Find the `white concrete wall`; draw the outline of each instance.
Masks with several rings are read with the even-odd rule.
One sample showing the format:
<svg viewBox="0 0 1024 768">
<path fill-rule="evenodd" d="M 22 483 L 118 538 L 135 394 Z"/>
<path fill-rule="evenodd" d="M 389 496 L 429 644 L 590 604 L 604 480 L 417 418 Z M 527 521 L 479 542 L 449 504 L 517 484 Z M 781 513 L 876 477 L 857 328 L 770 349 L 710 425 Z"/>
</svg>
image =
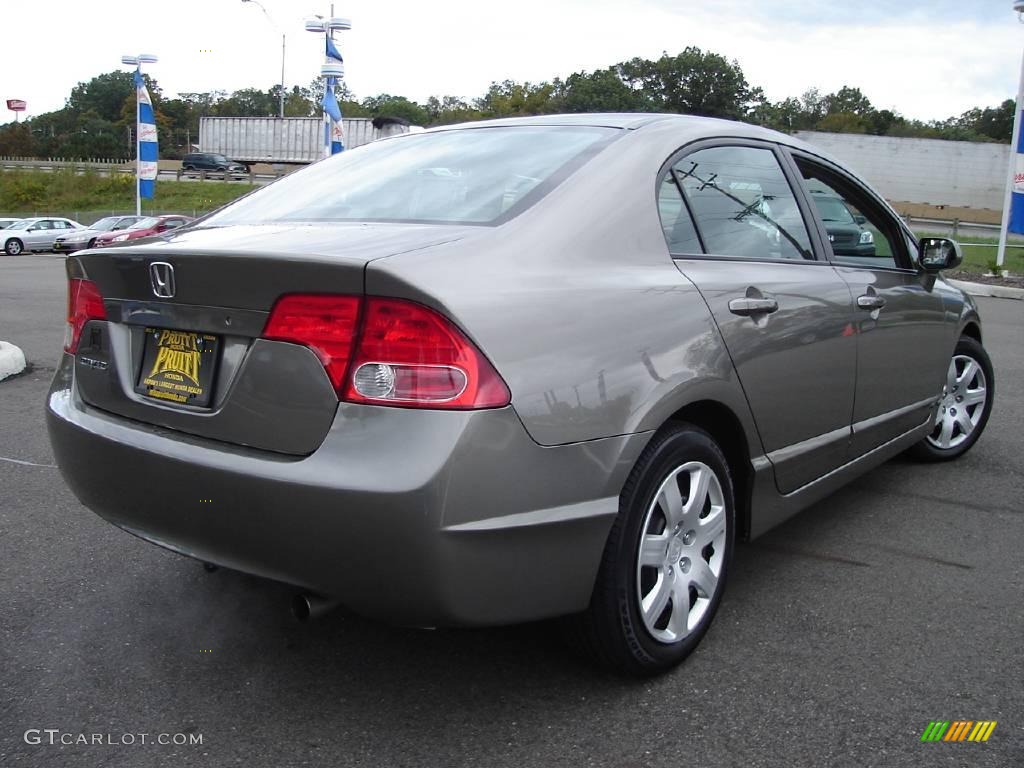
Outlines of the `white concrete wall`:
<svg viewBox="0 0 1024 768">
<path fill-rule="evenodd" d="M 1002 210 L 1010 149 L 1009 145 L 999 144 L 814 132 L 796 132 L 796 137 L 820 148 L 863 177 L 888 200 L 893 201 Z"/>
</svg>

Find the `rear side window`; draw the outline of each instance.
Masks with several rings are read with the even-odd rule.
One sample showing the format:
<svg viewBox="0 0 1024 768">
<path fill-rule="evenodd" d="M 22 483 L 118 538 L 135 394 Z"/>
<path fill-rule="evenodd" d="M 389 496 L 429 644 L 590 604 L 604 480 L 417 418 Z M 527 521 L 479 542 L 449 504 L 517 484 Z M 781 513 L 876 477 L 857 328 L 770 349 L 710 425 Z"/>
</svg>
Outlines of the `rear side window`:
<svg viewBox="0 0 1024 768">
<path fill-rule="evenodd" d="M 672 175 L 668 174 L 659 187 L 658 207 L 663 229 L 670 253 L 679 255 L 704 253 L 693 220 L 682 196 L 680 189 Z"/>
<path fill-rule="evenodd" d="M 756 147 L 735 146 L 708 148 L 691 153 L 673 166 L 672 173 L 683 190 L 708 254 L 750 259 L 793 260 L 814 260 L 814 256 L 806 226 L 791 188 L 773 151 Z"/>
<path fill-rule="evenodd" d="M 622 132 L 618 129 L 586 126 L 523 126 L 462 129 L 416 134 L 378 141 L 337 155 L 291 175 L 231 205 L 206 220 L 209 225 L 270 222 L 317 221 L 380 221 L 487 224 L 511 217 L 535 202 L 567 175 Z"/>
</svg>

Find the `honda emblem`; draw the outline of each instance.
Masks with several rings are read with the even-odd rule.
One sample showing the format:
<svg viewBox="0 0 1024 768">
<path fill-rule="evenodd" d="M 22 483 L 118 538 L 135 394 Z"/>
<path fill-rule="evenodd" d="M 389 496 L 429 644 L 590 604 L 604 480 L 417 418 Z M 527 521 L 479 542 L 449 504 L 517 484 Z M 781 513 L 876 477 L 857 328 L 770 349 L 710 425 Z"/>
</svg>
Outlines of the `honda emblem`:
<svg viewBox="0 0 1024 768">
<path fill-rule="evenodd" d="M 152 262 L 149 267 L 152 290 L 155 296 L 161 298 L 173 298 L 175 294 L 175 287 L 174 268 L 170 263 L 164 262 Z"/>
</svg>

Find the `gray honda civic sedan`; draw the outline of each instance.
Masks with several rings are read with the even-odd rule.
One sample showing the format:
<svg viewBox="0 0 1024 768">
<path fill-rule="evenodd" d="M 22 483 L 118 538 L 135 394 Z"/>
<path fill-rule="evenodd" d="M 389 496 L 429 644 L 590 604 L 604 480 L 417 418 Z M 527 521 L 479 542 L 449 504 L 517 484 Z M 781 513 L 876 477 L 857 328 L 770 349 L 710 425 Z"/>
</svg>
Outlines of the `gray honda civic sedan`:
<svg viewBox="0 0 1024 768">
<path fill-rule="evenodd" d="M 82 504 L 129 533 L 196 559 L 293 584 L 310 612 L 335 603 L 396 624 L 483 626 L 565 616 L 576 643 L 603 663 L 639 675 L 668 669 L 696 648 L 721 600 L 735 540 L 753 538 L 904 450 L 928 461 L 955 459 L 979 440 L 993 403 L 994 380 L 975 303 L 939 275 L 960 262 L 959 246 L 945 239 L 917 240 L 883 199 L 864 182 L 813 147 L 781 134 L 739 123 L 675 115 L 599 114 L 500 120 L 449 127 L 382 140 L 314 164 L 171 234 L 67 258 L 68 320 L 64 353 L 47 400 L 48 427 L 60 470 Z M 873 249 L 835 249 L 816 198 L 836 199 L 863 218 Z"/>
</svg>

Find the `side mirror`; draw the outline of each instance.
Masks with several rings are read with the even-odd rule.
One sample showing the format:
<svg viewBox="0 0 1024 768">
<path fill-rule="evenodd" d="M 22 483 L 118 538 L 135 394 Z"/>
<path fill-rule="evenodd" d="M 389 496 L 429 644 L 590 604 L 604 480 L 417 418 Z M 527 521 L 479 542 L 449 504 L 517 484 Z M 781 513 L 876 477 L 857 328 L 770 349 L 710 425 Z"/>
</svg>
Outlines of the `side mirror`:
<svg viewBox="0 0 1024 768">
<path fill-rule="evenodd" d="M 919 243 L 920 261 L 921 265 L 926 271 L 933 272 L 954 268 L 960 265 L 962 261 L 962 253 L 959 244 L 952 240 L 944 238 L 922 238 Z"/>
<path fill-rule="evenodd" d="M 865 216 L 858 214 L 854 215 L 855 222 L 859 225 L 863 225 L 867 223 L 867 220 Z"/>
</svg>

